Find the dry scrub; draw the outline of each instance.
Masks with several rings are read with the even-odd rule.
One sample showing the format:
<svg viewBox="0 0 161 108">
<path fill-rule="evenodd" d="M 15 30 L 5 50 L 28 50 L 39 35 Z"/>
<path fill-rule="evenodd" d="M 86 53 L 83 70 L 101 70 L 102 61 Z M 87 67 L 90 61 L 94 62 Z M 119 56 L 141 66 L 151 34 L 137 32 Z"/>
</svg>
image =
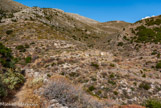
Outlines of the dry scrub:
<svg viewBox="0 0 161 108">
<path fill-rule="evenodd" d="M 67 78 L 60 76 L 55 76 L 50 79 L 52 79 L 48 87 L 45 89 L 44 94 L 45 97 L 50 100 L 55 99 L 60 103 L 65 106 L 68 106 L 70 108 L 92 108 L 90 107 L 95 108 L 106 108 L 109 104 L 104 100 L 100 100 L 94 97 L 88 95 L 82 90 L 81 86 L 72 84 Z"/>
</svg>

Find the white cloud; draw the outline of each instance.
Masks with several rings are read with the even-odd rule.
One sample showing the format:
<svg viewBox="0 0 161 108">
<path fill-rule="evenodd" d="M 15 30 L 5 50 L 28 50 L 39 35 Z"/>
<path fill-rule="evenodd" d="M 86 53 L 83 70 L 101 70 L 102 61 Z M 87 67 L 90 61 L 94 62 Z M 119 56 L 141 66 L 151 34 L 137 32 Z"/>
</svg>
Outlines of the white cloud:
<svg viewBox="0 0 161 108">
<path fill-rule="evenodd" d="M 155 17 L 155 15 L 151 15 L 153 16 L 147 16 L 141 19 L 144 20 L 142 19 L 147 19 L 153 17 Z"/>
</svg>

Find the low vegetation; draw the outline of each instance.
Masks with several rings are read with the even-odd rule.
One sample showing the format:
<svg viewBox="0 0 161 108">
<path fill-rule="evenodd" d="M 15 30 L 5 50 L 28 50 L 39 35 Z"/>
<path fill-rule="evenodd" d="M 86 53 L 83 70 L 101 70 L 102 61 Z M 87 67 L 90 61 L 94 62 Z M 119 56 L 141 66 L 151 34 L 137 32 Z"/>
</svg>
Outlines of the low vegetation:
<svg viewBox="0 0 161 108">
<path fill-rule="evenodd" d="M 91 65 L 92 66 L 96 68 L 97 69 L 99 69 L 99 64 L 98 64 L 94 62 L 92 62 Z"/>
<path fill-rule="evenodd" d="M 144 42 L 145 43 L 150 42 L 157 43 L 161 43 L 161 32 L 160 34 L 161 28 L 158 27 L 154 28 L 148 28 L 142 25 L 142 26 L 137 27 L 135 30 L 137 31 L 136 35 L 138 35 L 134 38 L 132 38 L 132 42 L 134 39 L 135 42 L 140 43 Z"/>
<path fill-rule="evenodd" d="M 149 90 L 151 87 L 151 85 L 147 83 L 142 82 L 139 86 L 141 88 L 145 90 Z"/>
<path fill-rule="evenodd" d="M 120 42 L 116 45 L 119 46 L 123 46 L 124 43 L 122 42 Z"/>
<path fill-rule="evenodd" d="M 13 91 L 14 91 L 21 87 L 21 86 L 24 82 L 25 81 L 24 77 L 20 72 L 20 70 L 16 69 L 16 65 L 15 67 L 16 62 L 15 58 L 12 56 L 12 52 L 11 49 L 10 49 L 6 47 L 1 43 L 0 44 L 0 100 L 5 98 L 13 93 Z"/>
<path fill-rule="evenodd" d="M 156 65 L 157 70 L 158 69 L 161 69 L 161 61 L 159 61 Z"/>
<path fill-rule="evenodd" d="M 147 100 L 145 104 L 146 108 L 161 108 L 161 101 L 159 100 L 154 99 L 151 99 Z"/>
<path fill-rule="evenodd" d="M 89 108 L 87 107 L 92 108 L 94 107 L 99 108 L 105 108 L 103 107 L 107 106 L 107 102 L 106 104 L 102 101 L 100 101 L 96 99 L 91 96 L 87 95 L 81 88 L 80 86 L 77 86 L 73 84 L 67 79 L 65 77 L 59 76 L 53 76 L 55 77 L 51 77 L 52 81 L 49 86 L 45 89 L 44 94 L 44 95 L 47 99 L 51 99 L 49 100 L 55 99 L 60 103 L 71 108 Z M 93 87 L 90 88 L 93 90 Z"/>
<path fill-rule="evenodd" d="M 161 19 L 156 19 L 150 18 L 152 19 L 146 19 L 145 22 L 146 20 L 146 25 L 150 26 L 155 25 L 160 25 L 161 23 Z"/>
<path fill-rule="evenodd" d="M 25 62 L 27 63 L 31 63 L 32 58 L 29 56 L 25 58 Z"/>
<path fill-rule="evenodd" d="M 0 62 L 3 67 L 10 68 L 14 68 L 14 58 L 11 53 L 12 52 L 11 49 L 10 49 L 6 47 L 1 43 L 0 44 Z"/>
<path fill-rule="evenodd" d="M 23 45 L 19 45 L 15 48 L 21 52 L 25 52 L 26 50 L 24 46 Z"/>
<path fill-rule="evenodd" d="M 26 49 L 30 47 L 29 44 L 26 43 L 25 45 L 20 45 L 16 46 L 16 49 L 20 51 L 21 52 L 26 52 Z"/>
<path fill-rule="evenodd" d="M 8 30 L 7 29 L 6 34 L 9 35 L 13 33 L 13 30 Z"/>
</svg>

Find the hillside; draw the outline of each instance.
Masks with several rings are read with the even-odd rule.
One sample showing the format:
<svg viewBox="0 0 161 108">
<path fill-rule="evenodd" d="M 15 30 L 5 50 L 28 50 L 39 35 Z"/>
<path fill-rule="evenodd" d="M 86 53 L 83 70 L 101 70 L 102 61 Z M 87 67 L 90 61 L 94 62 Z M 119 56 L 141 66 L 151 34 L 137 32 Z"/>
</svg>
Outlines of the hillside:
<svg viewBox="0 0 161 108">
<path fill-rule="evenodd" d="M 19 3 L 12 0 L 0 0 L 0 9 L 1 11 L 10 12 L 16 12 L 26 8 L 28 7 L 24 5 Z"/>
<path fill-rule="evenodd" d="M 1 14 L 0 29 L 0 54 L 0 76 L 3 80 L 0 86 L 0 99 L 13 103 L 33 103 L 38 105 L 37 107 L 49 108 L 47 107 L 62 108 L 123 108 L 145 108 L 137 105 L 143 105 L 147 106 L 156 103 L 159 107 L 161 98 L 161 79 L 160 68 L 161 39 L 160 37 L 161 17 L 159 16 L 148 19 L 142 20 L 132 24 L 121 21 L 113 21 L 101 23 L 97 21 L 78 15 L 79 14 L 67 13 L 58 9 L 33 7 L 31 8 L 25 8 L 17 12 L 11 12 L 7 15 Z M 6 90 L 14 96 L 11 98 L 6 95 Z M 16 67 L 7 67 L 3 64 L 12 65 Z M 9 7 L 16 7 L 15 2 Z M 11 5 L 7 2 L 4 2 L 5 5 Z M 129 106 L 121 106 L 126 103 Z M 8 70 L 6 75 L 2 74 Z M 23 107 L 25 106 L 19 105 L 17 107 Z M 5 6 L 0 8 L 5 9 Z M 11 83 L 7 81 L 13 81 Z M 9 87 L 12 87 L 11 91 Z M 130 105 L 132 104 L 138 104 L 136 105 Z M 30 106 L 25 108 L 31 108 Z"/>
<path fill-rule="evenodd" d="M 45 8 L 43 9 L 36 7 L 32 7 L 34 8 L 28 8 L 16 13 L 15 13 L 10 17 L 5 18 L 1 20 L 2 24 L 5 25 L 10 26 L 7 24 L 13 24 L 14 26 L 21 21 L 21 22 L 25 21 L 26 22 L 31 22 L 33 21 L 39 23 L 44 24 L 49 27 L 54 31 L 58 31 L 57 32 L 53 34 L 56 34 L 63 35 L 63 37 L 70 40 L 84 42 L 88 44 L 86 45 L 93 47 L 99 41 L 105 37 L 106 37 L 109 35 L 119 31 L 122 26 L 124 27 L 128 25 L 129 24 L 122 24 L 117 22 L 113 22 L 113 23 L 117 23 L 112 27 L 112 26 L 107 27 L 107 24 L 104 26 L 100 23 L 96 21 L 80 16 L 75 14 L 65 13 L 64 11 L 56 9 L 49 9 Z M 43 37 L 41 38 L 45 38 L 47 37 Z"/>
</svg>

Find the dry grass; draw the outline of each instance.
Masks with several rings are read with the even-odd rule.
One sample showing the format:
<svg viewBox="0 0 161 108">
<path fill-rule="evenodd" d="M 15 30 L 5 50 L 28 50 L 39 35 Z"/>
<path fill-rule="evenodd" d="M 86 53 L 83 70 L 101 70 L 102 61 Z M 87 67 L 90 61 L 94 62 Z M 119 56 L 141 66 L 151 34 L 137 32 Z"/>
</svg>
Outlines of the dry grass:
<svg viewBox="0 0 161 108">
<path fill-rule="evenodd" d="M 16 98 L 17 97 L 19 101 L 15 102 L 17 103 L 21 103 L 34 104 L 38 104 L 35 106 L 23 106 L 23 108 L 39 108 L 43 105 L 41 104 L 44 103 L 44 99 L 40 96 L 38 96 L 38 95 L 34 93 L 34 89 L 35 90 L 41 87 L 42 86 L 42 82 L 40 81 L 36 83 L 35 83 L 33 78 L 29 78 L 29 80 L 28 78 L 25 84 L 21 90 L 21 91 L 16 94 Z"/>
<path fill-rule="evenodd" d="M 145 107 L 137 105 L 123 105 L 121 106 L 115 106 L 110 108 L 145 108 Z"/>
</svg>

